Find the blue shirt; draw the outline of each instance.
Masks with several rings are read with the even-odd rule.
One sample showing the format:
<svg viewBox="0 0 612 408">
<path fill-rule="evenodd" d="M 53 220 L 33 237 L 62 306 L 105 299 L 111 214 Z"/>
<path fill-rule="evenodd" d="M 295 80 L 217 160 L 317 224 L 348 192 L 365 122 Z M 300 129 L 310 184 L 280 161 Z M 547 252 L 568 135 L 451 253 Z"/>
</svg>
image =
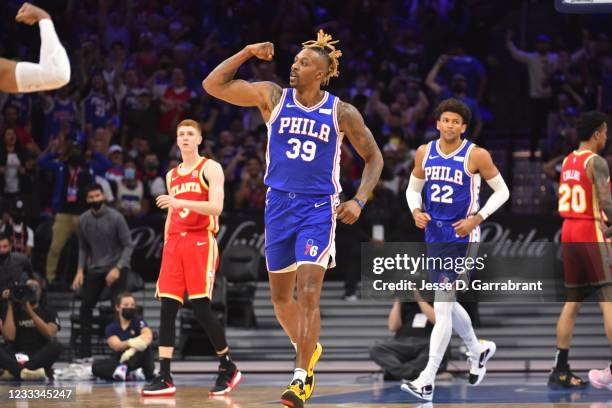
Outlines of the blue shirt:
<svg viewBox="0 0 612 408">
<path fill-rule="evenodd" d="M 321 195 L 338 194 L 341 190 L 339 179 L 340 171 L 340 152 L 342 137 L 337 121 L 337 113 L 339 98 L 326 92 L 320 102 L 311 107 L 305 107 L 298 102 L 293 88 L 283 89 L 281 100 L 273 111 L 268 124 L 268 144 L 266 154 L 267 169 L 264 181 L 266 185 L 276 190 L 306 194 Z"/>
<path fill-rule="evenodd" d="M 124 331 L 122 328 L 119 320 L 114 321 L 108 325 L 105 330 L 105 335 L 107 339 L 113 336 L 117 336 L 121 341 L 125 341 L 131 338 L 137 337 L 140 335 L 143 328 L 148 327 L 148 324 L 144 320 L 140 319 L 132 319 L 127 327 Z"/>
<path fill-rule="evenodd" d="M 468 159 L 471 151 L 475 145 L 465 138 L 459 148 L 448 155 L 443 154 L 439 147 L 439 139 L 428 143 L 422 166 L 425 173 L 424 198 L 425 210 L 433 220 L 452 222 L 465 218 L 471 214 L 475 214 L 479 208 L 480 174 L 470 174 L 468 167 Z"/>
</svg>

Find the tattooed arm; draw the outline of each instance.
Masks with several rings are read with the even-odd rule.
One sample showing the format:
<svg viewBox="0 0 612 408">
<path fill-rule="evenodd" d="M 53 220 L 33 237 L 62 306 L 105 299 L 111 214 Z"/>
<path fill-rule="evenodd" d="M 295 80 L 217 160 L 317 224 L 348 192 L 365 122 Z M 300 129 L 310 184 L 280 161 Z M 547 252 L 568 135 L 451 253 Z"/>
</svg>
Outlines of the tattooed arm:
<svg viewBox="0 0 612 408">
<path fill-rule="evenodd" d="M 360 113 L 355 107 L 347 103 L 340 102 L 338 109 L 338 122 L 340 131 L 344 133 L 355 149 L 365 162 L 360 185 L 356 194 L 355 198 L 365 203 L 369 195 L 374 189 L 379 180 L 383 165 L 383 159 L 380 151 L 371 132 L 366 126 Z M 356 200 L 350 200 L 343 203 L 338 207 L 337 212 L 338 217 L 343 223 L 352 224 L 359 218 L 362 209 Z"/>
<path fill-rule="evenodd" d="M 607 161 L 598 155 L 595 155 L 591 161 L 588 164 L 590 176 L 593 182 L 593 187 L 595 188 L 597 200 L 599 205 L 599 208 L 602 209 L 610 224 L 612 221 L 612 199 L 609 187 L 610 174 Z M 606 231 L 606 236 L 612 236 L 612 227 Z"/>
<path fill-rule="evenodd" d="M 265 121 L 267 122 L 273 109 L 278 103 L 282 94 L 282 87 L 272 82 L 258 82 L 250 83 L 244 80 L 234 78 L 239 67 L 253 56 L 263 60 L 270 61 L 274 53 L 274 47 L 272 43 L 266 42 L 265 43 L 251 44 L 218 65 L 202 82 L 203 87 L 210 95 L 234 105 L 249 107 L 254 106 L 258 107 Z"/>
</svg>

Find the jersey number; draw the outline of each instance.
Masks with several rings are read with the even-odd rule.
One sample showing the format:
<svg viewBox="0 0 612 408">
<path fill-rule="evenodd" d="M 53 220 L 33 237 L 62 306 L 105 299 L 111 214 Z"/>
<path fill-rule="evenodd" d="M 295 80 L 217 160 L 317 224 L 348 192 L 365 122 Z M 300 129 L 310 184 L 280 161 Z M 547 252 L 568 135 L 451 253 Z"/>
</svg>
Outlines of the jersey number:
<svg viewBox="0 0 612 408">
<path fill-rule="evenodd" d="M 439 202 L 448 204 L 452 204 L 452 199 L 451 197 L 453 193 L 453 189 L 451 186 L 447 185 L 441 187 L 435 183 L 431 187 L 433 191 L 431 195 L 431 202 Z M 441 192 L 443 194 L 440 196 Z"/>
<path fill-rule="evenodd" d="M 567 184 L 561 184 L 559 188 L 559 195 L 560 193 L 558 212 L 569 212 L 570 210 L 575 213 L 584 213 L 587 207 L 586 200 L 586 193 L 584 189 L 581 185 L 575 185 L 571 187 Z"/>
<path fill-rule="evenodd" d="M 190 211 L 189 209 L 185 208 L 183 208 L 178 214 L 181 218 L 185 218 L 189 215 Z"/>
<path fill-rule="evenodd" d="M 306 141 L 302 143 L 299 139 L 292 138 L 287 141 L 292 146 L 292 150 L 286 152 L 287 157 L 291 159 L 295 159 L 301 157 L 303 161 L 309 162 L 313 160 L 315 156 L 316 150 L 316 144 L 312 141 Z"/>
</svg>

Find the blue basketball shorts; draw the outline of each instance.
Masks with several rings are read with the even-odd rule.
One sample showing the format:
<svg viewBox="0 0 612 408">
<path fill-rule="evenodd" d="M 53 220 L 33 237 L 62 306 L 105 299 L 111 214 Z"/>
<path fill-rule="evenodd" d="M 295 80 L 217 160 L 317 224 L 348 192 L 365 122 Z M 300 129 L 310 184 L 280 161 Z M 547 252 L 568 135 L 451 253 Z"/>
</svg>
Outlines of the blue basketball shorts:
<svg viewBox="0 0 612 408">
<path fill-rule="evenodd" d="M 335 267 L 335 236 L 336 218 L 335 209 L 339 203 L 338 195 L 310 195 L 269 189 L 266 196 L 265 217 L 265 252 L 268 272 L 278 273 L 295 271 L 300 264 L 315 264 L 320 265 L 327 269 Z"/>
<path fill-rule="evenodd" d="M 454 282 L 462 276 L 466 276 L 469 280 L 470 275 L 473 270 L 465 267 L 466 264 L 465 259 L 469 257 L 477 257 L 478 243 L 480 240 L 480 227 L 476 227 L 468 236 L 462 238 L 457 235 L 451 221 L 432 220 L 427 225 L 425 231 L 425 239 L 427 246 L 427 256 L 431 264 L 436 266 L 427 270 L 430 282 L 435 283 Z M 431 258 L 441 258 L 442 262 L 437 262 Z"/>
</svg>

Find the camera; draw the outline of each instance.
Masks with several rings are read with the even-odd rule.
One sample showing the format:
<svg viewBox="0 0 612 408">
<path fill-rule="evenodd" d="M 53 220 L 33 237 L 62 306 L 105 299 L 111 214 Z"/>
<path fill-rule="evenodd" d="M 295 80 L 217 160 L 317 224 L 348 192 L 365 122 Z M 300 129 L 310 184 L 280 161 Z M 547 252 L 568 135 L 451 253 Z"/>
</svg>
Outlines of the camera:
<svg viewBox="0 0 612 408">
<path fill-rule="evenodd" d="M 18 303 L 24 303 L 29 302 L 34 305 L 37 301 L 37 295 L 36 291 L 32 286 L 25 284 L 16 285 L 9 287 L 11 294 L 11 300 Z"/>
</svg>

